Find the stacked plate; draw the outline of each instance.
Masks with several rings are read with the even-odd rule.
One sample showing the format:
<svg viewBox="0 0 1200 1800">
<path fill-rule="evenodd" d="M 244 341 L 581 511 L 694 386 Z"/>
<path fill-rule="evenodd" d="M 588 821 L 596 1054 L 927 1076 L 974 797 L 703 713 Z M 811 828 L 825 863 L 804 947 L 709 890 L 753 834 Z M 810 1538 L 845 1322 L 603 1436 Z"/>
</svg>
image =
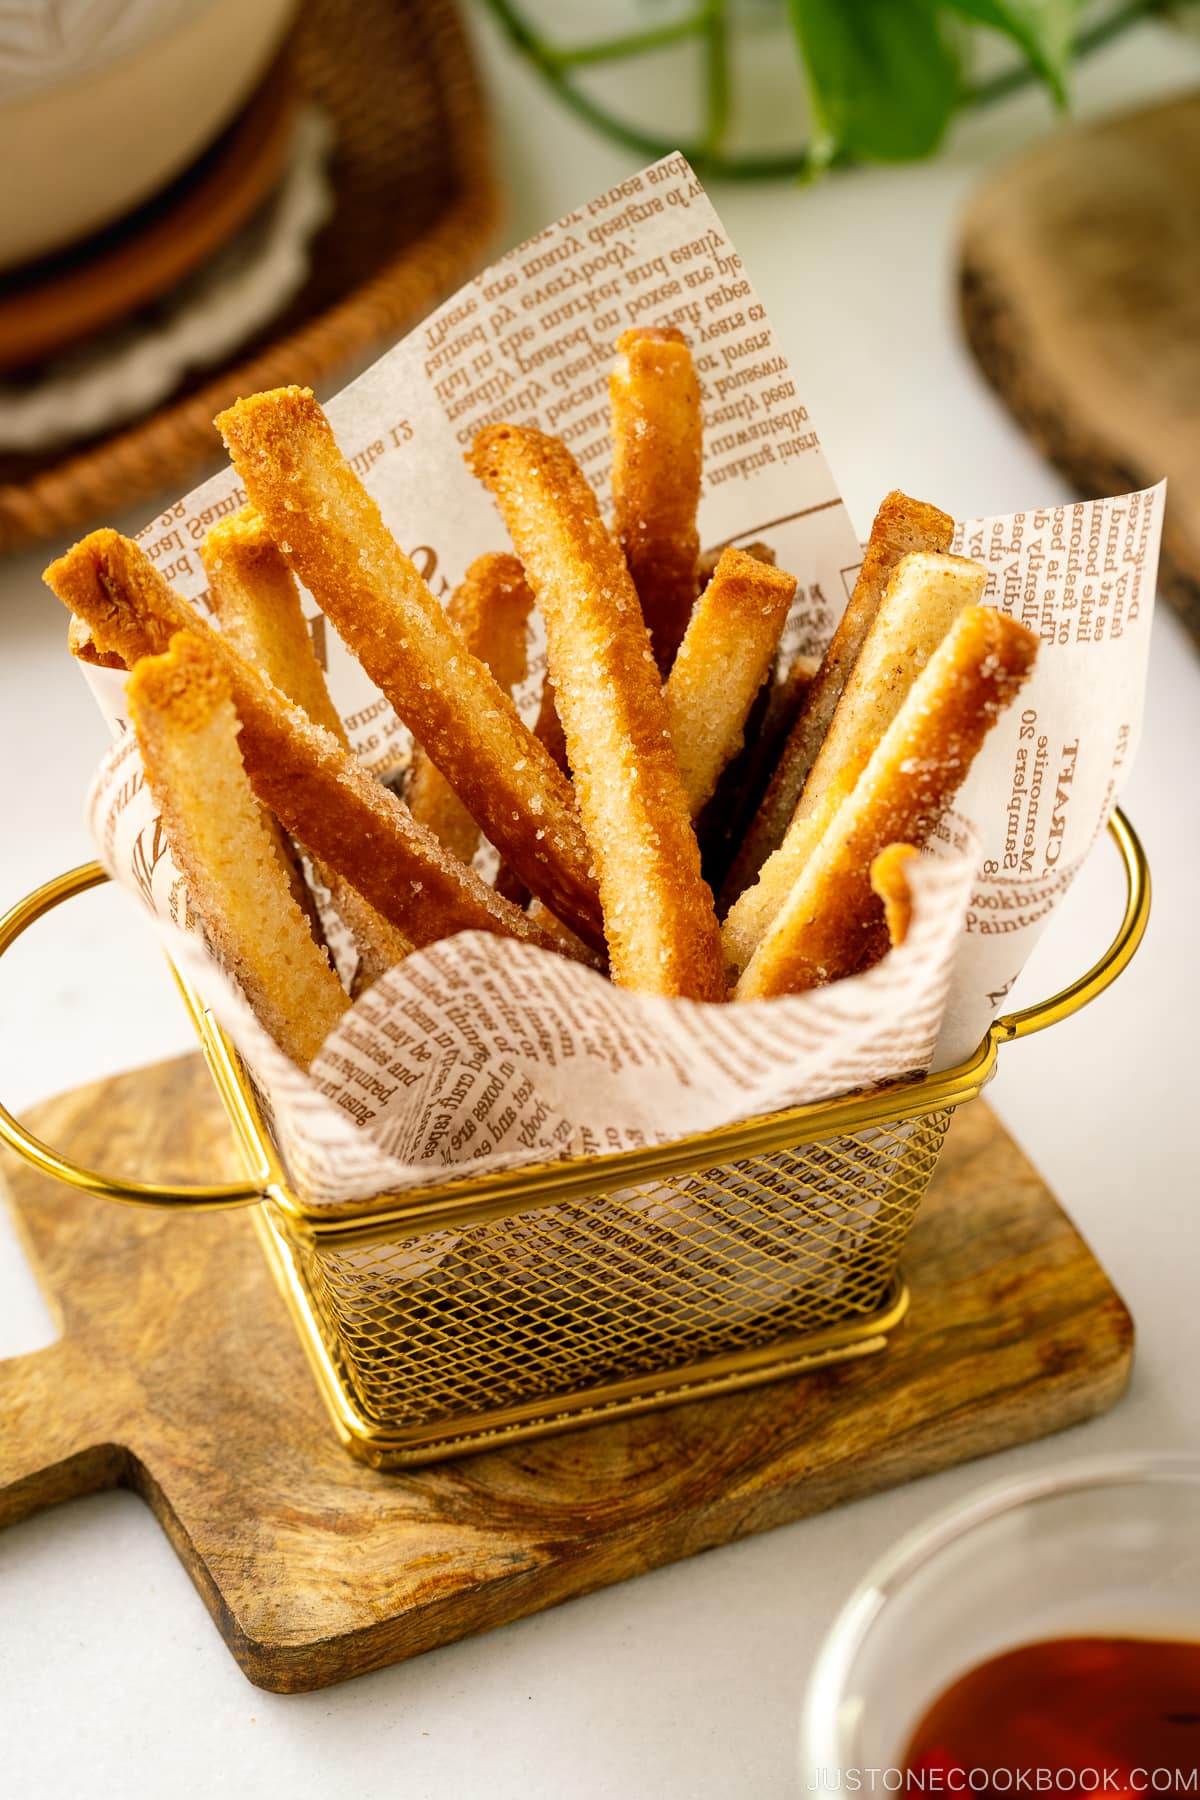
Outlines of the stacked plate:
<svg viewBox="0 0 1200 1800">
<path fill-rule="evenodd" d="M 289 380 L 316 382 L 414 321 L 468 273 L 484 247 L 495 209 L 474 75 L 450 0 L 160 0 L 32 0 L 28 7 L 0 8 L 0 166 L 21 172 L 8 186 L 0 236 L 0 547 L 62 531 L 185 478 L 212 453 L 211 416 L 240 392 Z"/>
</svg>

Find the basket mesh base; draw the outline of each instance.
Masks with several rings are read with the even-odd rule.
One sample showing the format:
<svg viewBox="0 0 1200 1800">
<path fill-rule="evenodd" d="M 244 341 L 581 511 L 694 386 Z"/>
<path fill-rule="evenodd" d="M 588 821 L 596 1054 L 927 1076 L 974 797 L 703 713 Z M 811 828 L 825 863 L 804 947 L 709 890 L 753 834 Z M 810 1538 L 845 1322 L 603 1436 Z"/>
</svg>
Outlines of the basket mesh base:
<svg viewBox="0 0 1200 1800">
<path fill-rule="evenodd" d="M 887 1294 L 910 1223 L 931 1176 L 951 1116 L 948 1109 L 781 1152 L 559 1205 L 542 1206 L 471 1228 L 345 1250 L 291 1239 L 318 1328 L 356 1411 L 373 1427 L 398 1430 L 444 1424 L 540 1403 L 554 1413 L 602 1383 L 644 1376 L 650 1393 L 662 1375 L 719 1356 L 871 1318 Z"/>
</svg>

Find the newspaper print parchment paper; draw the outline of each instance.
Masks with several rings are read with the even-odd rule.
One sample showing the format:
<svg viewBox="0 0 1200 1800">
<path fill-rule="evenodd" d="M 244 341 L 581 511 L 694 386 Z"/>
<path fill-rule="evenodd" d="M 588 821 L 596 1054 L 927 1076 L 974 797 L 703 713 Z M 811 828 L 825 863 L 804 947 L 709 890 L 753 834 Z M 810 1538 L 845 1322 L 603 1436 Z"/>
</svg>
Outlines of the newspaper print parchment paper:
<svg viewBox="0 0 1200 1800">
<path fill-rule="evenodd" d="M 282 1059 L 188 928 L 187 904 L 128 735 L 121 736 L 98 775 L 89 801 L 91 825 L 106 867 L 147 905 L 256 1072 L 296 1182 L 317 1203 L 418 1186 L 454 1166 L 486 1167 L 634 1148 L 958 1060 L 979 1041 L 1112 807 L 1139 733 L 1162 510 L 1162 487 L 1121 498 L 965 522 L 955 546 L 989 568 L 988 601 L 1028 624 L 1042 640 L 1035 674 L 990 737 L 941 835 L 921 864 L 911 938 L 869 973 L 802 997 L 739 1007 L 703 1006 L 630 994 L 555 956 L 480 933 L 463 934 L 407 959 L 358 1001 L 305 1075 Z M 437 594 L 446 595 L 478 553 L 505 545 L 491 502 L 462 462 L 473 433 L 489 419 L 532 423 L 563 436 L 607 504 L 607 378 L 615 337 L 633 323 L 680 325 L 694 349 L 704 398 L 705 476 L 700 522 L 705 547 L 764 538 L 799 581 L 787 646 L 819 653 L 850 594 L 861 553 L 796 380 L 732 243 L 686 161 L 675 155 L 631 177 L 502 257 L 328 404 L 341 445 Z M 392 711 L 306 597 L 315 642 L 357 754 L 385 778 L 405 765 L 410 741 Z M 245 498 L 228 470 L 179 501 L 140 534 L 143 547 L 176 589 L 206 611 L 200 539 Z M 121 676 L 89 669 L 94 691 L 119 733 L 124 721 Z M 543 661 L 535 621 L 530 676 L 518 697 L 528 717 L 536 706 Z"/>
</svg>

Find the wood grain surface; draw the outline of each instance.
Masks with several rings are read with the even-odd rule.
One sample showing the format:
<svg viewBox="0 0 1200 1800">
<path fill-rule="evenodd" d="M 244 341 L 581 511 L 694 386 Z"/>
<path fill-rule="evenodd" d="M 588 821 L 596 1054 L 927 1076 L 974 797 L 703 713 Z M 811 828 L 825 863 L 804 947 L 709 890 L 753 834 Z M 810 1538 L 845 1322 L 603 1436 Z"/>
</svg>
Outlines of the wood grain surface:
<svg viewBox="0 0 1200 1800">
<path fill-rule="evenodd" d="M 1132 1322 L 1109 1281 L 1043 1183 L 984 1104 L 959 1113 L 905 1259 L 913 1309 L 884 1354 L 803 1377 L 418 1471 L 382 1475 L 353 1460 L 336 1441 L 246 1215 L 147 1212 L 82 1197 L 5 1157 L 4 1170 L 16 1219 L 63 1331 L 55 1345 L 0 1363 L 0 1526 L 54 1502 L 119 1483 L 135 1488 L 153 1508 L 247 1677 L 275 1691 L 306 1691 L 404 1658 L 733 1539 L 1081 1421 L 1112 1405 L 1125 1387 L 1132 1356 Z M 237 1174 L 222 1114 L 198 1058 L 189 1057 L 102 1082 L 40 1106 L 30 1122 L 50 1142 L 109 1171 L 180 1180 Z"/>
<path fill-rule="evenodd" d="M 1195 425 L 1200 379 L 1200 95 L 1194 94 L 1119 117 L 1056 133 L 995 175 L 972 199 L 964 219 L 961 240 L 961 303 L 967 338 L 986 374 L 1025 429 L 1087 498 L 1124 493 L 1169 478 L 1162 556 L 1162 588 L 1200 644 L 1200 434 Z"/>
</svg>

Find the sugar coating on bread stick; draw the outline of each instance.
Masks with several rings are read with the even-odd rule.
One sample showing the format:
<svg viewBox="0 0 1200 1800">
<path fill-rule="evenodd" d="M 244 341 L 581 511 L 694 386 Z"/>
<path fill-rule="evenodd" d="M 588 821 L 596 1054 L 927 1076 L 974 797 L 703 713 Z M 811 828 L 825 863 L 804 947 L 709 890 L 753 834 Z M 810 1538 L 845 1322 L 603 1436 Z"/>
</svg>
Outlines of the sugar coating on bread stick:
<svg viewBox="0 0 1200 1800">
<path fill-rule="evenodd" d="M 467 650 L 486 664 L 505 693 L 511 694 L 526 672 L 526 624 L 534 600 L 519 561 L 510 554 L 491 552 L 476 558 L 446 604 L 447 615 L 460 634 Z M 464 862 L 469 862 L 480 845 L 479 826 L 423 747 L 417 746 L 405 796 L 414 818 L 431 829 L 443 844 Z"/>
<path fill-rule="evenodd" d="M 720 948 L 711 894 L 701 876 L 699 853 L 669 729 L 660 679 L 634 588 L 619 548 L 604 527 L 593 492 L 564 444 L 532 429 L 497 424 L 479 432 L 469 461 L 496 499 L 545 621 L 548 659 L 583 820 L 595 855 L 613 982 L 651 992 L 713 1001 L 725 997 Z"/>
<path fill-rule="evenodd" d="M 349 748 L 344 726 L 333 703 L 304 618 L 299 592 L 290 568 L 254 507 L 247 505 L 212 527 L 201 544 L 201 559 L 209 579 L 211 602 L 224 637 L 312 719 Z"/>
<path fill-rule="evenodd" d="M 781 845 L 811 768 L 825 738 L 843 690 L 872 623 L 894 567 L 904 555 L 918 551 L 947 551 L 953 536 L 954 520 L 934 507 L 895 490 L 886 496 L 876 515 L 851 598 L 831 640 L 757 812 L 731 866 L 720 897 L 725 911 L 753 881 L 767 858 Z"/>
<path fill-rule="evenodd" d="M 744 969 L 830 821 L 832 803 L 857 779 L 919 674 L 962 608 L 981 599 L 987 572 L 973 561 L 943 554 L 918 552 L 905 556 L 896 565 L 844 689 L 781 846 L 763 865 L 757 880 L 733 904 L 722 927 L 726 964 L 740 972 Z"/>
<path fill-rule="evenodd" d="M 893 843 L 880 852 L 871 863 L 869 873 L 872 890 L 883 904 L 885 924 L 890 945 L 895 949 L 906 941 L 911 922 L 913 906 L 909 875 L 912 859 L 920 855 L 913 845 Z"/>
<path fill-rule="evenodd" d="M 890 844 L 924 845 L 951 803 L 992 725 L 1010 702 L 1033 666 L 1038 640 L 1032 632 L 991 608 L 970 606 L 961 613 L 909 693 L 848 798 L 841 805 L 737 985 L 735 999 L 748 1000 L 804 991 L 862 970 L 884 952 L 888 943 L 883 906 L 871 887 L 872 861 Z"/>
<path fill-rule="evenodd" d="M 602 929 L 589 852 L 568 781 L 527 727 L 485 664 L 469 652 L 412 562 L 387 530 L 378 507 L 341 454 L 328 421 L 309 390 L 293 387 L 250 396 L 221 414 L 217 421 L 248 494 L 293 568 L 500 853 L 541 899 L 586 939 L 600 945 Z"/>
<path fill-rule="evenodd" d="M 143 655 L 163 653 L 176 631 L 193 631 L 213 647 L 225 671 L 242 726 L 239 748 L 255 793 L 313 856 L 343 876 L 409 941 L 419 947 L 466 929 L 481 929 L 556 949 L 546 933 L 443 849 L 396 798 L 353 759 L 334 738 L 290 704 L 185 604 L 135 545 L 111 530 L 92 532 L 44 573 L 48 585 L 71 609 L 84 617 L 101 649 L 114 649 L 130 666 Z"/>
<path fill-rule="evenodd" d="M 248 505 L 211 528 L 201 546 L 201 557 L 210 582 L 210 598 L 224 637 L 286 697 L 348 750 L 349 740 L 330 693 L 304 617 L 297 585 L 290 569 L 254 508 Z M 313 872 L 329 891 L 331 904 L 354 939 L 359 961 L 353 992 L 360 993 L 409 954 L 414 946 L 370 905 L 344 877 L 321 862 Z"/>
<path fill-rule="evenodd" d="M 286 1055 L 307 1068 L 350 1003 L 292 894 L 280 866 L 270 826 L 246 776 L 237 744 L 238 719 L 221 661 L 198 634 L 177 633 L 165 654 L 140 659 L 130 676 L 126 691 L 146 775 L 175 859 L 188 884 L 189 896 L 218 960 L 238 982 L 262 1024 Z"/>
<path fill-rule="evenodd" d="M 670 730 L 692 818 L 696 817 L 715 789 L 721 772 L 743 746 L 743 730 L 753 702 L 772 666 L 796 586 L 794 578 L 735 548 L 725 548 L 709 583 L 696 604 L 664 689 Z"/>
<path fill-rule="evenodd" d="M 548 668 L 544 673 L 537 717 L 533 728 L 534 734 L 547 750 L 556 764 L 569 779 L 570 769 L 561 721 L 558 715 L 553 684 Z M 502 862 L 497 873 L 495 884 L 498 892 L 523 907 L 530 899 L 529 890 L 514 870 Z"/>
<path fill-rule="evenodd" d="M 639 599 L 661 673 L 666 676 L 685 633 L 696 594 L 699 547 L 696 519 L 701 484 L 702 422 L 699 382 L 685 338 L 675 327 L 629 329 L 620 337 L 609 386 L 613 453 L 611 479 L 616 529 Z"/>
</svg>

